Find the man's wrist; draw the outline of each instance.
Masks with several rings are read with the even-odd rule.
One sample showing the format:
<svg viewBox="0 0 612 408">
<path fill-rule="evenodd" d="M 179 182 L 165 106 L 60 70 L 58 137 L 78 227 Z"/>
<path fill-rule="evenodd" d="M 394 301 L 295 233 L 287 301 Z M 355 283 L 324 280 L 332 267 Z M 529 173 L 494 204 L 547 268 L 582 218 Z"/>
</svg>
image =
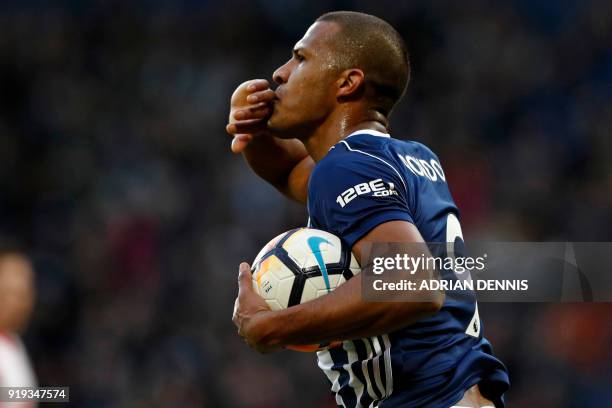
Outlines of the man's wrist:
<svg viewBox="0 0 612 408">
<path fill-rule="evenodd" d="M 282 335 L 282 324 L 280 324 L 281 316 L 277 311 L 265 311 L 258 314 L 253 323 L 254 326 L 252 330 L 254 339 L 257 343 L 269 348 L 280 347 L 284 345 Z"/>
</svg>

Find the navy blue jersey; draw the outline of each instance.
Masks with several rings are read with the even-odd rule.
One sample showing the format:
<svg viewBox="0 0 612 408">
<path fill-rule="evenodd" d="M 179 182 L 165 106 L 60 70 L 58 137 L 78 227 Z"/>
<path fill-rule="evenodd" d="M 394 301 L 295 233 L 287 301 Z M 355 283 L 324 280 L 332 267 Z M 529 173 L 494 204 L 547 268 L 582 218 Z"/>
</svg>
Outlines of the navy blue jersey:
<svg viewBox="0 0 612 408">
<path fill-rule="evenodd" d="M 491 345 L 483 336 L 477 305 L 473 296 L 459 298 L 448 295 L 439 313 L 394 332 L 374 337 L 342 342 L 342 346 L 318 353 L 318 364 L 330 381 L 338 405 L 348 408 L 358 407 L 447 408 L 460 400 L 465 390 L 478 383 L 482 393 L 498 406 L 503 406 L 503 394 L 510 384 L 505 366 L 492 355 Z M 308 210 L 312 227 L 329 231 L 344 239 L 351 247 L 371 230 L 382 223 L 394 220 L 402 220 L 415 224 L 426 242 L 455 242 L 457 238 L 462 239 L 458 210 L 451 197 L 443 170 L 436 155 L 421 143 L 392 139 L 386 134 L 370 130 L 363 130 L 354 133 L 334 146 L 315 167 L 310 178 L 308 190 Z"/>
</svg>

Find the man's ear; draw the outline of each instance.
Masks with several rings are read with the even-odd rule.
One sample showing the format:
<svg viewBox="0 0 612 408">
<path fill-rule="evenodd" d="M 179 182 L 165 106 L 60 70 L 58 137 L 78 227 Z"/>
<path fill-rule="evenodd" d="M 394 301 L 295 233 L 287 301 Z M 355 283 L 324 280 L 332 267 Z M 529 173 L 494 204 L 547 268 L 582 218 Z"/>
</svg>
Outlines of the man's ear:
<svg viewBox="0 0 612 408">
<path fill-rule="evenodd" d="M 337 97 L 342 98 L 353 98 L 362 94 L 364 90 L 365 80 L 365 76 L 362 70 L 354 68 L 343 71 L 338 79 L 337 85 L 338 83 Z"/>
</svg>

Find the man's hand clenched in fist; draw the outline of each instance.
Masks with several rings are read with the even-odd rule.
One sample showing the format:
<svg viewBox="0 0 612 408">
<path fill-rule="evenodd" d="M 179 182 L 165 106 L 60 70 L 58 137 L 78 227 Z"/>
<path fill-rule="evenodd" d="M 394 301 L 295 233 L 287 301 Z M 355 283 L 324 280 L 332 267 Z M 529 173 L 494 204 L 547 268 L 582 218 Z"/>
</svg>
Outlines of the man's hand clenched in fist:
<svg viewBox="0 0 612 408">
<path fill-rule="evenodd" d="M 267 120 L 271 116 L 273 109 L 273 102 L 276 98 L 275 92 L 270 88 L 267 80 L 263 79 L 253 79 L 245 82 L 238 86 L 231 97 L 229 121 L 226 130 L 233 138 L 231 149 L 235 153 L 241 153 L 254 138 L 267 131 Z"/>
</svg>

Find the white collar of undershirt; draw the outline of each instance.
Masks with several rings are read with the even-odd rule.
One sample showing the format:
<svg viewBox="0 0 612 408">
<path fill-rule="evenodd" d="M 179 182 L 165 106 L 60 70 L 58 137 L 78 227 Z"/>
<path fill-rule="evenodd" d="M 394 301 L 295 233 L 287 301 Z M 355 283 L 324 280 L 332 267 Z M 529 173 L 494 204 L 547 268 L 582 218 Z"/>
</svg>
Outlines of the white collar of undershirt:
<svg viewBox="0 0 612 408">
<path fill-rule="evenodd" d="M 386 138 L 390 138 L 389 134 L 370 129 L 361 129 L 363 130 L 358 130 L 350 134 L 340 141 L 338 144 L 342 142 L 344 140 L 352 136 L 359 134 L 367 134 L 373 136 Z M 335 148 L 336 145 L 330 147 L 330 151 Z"/>
<path fill-rule="evenodd" d="M 347 138 L 359 134 L 366 134 L 379 137 L 384 137 L 389 138 L 390 136 L 389 134 L 370 129 L 362 129 L 354 132 L 345 137 Z"/>
</svg>

